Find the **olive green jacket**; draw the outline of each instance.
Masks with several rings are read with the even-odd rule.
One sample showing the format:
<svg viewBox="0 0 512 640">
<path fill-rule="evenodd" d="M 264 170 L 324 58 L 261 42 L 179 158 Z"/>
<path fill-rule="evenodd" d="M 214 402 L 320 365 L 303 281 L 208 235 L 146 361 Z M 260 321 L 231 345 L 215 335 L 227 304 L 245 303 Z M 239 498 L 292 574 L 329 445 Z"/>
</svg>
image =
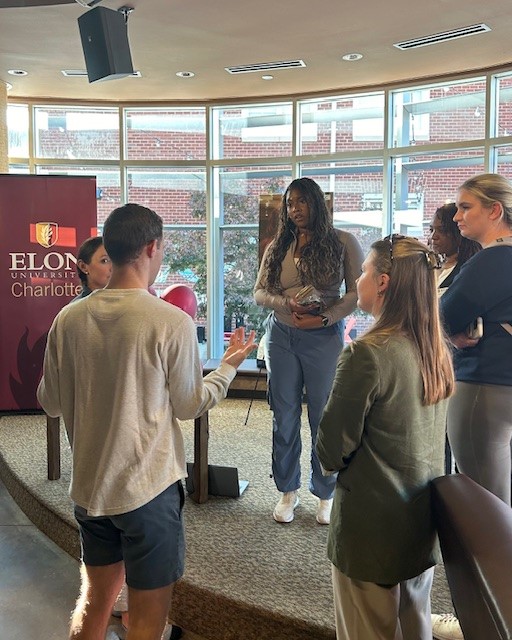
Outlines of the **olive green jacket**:
<svg viewBox="0 0 512 640">
<path fill-rule="evenodd" d="M 350 578 L 385 585 L 392 585 L 418 575 L 441 560 L 432 516 L 429 481 L 444 473 L 445 432 L 447 400 L 431 406 L 422 406 L 422 382 L 416 355 L 411 342 L 403 337 L 393 337 L 383 345 L 371 346 L 362 339 L 349 345 L 341 354 L 332 391 L 319 427 L 316 449 L 323 468 L 331 472 L 339 471 L 328 538 L 328 557 L 337 568 Z"/>
</svg>

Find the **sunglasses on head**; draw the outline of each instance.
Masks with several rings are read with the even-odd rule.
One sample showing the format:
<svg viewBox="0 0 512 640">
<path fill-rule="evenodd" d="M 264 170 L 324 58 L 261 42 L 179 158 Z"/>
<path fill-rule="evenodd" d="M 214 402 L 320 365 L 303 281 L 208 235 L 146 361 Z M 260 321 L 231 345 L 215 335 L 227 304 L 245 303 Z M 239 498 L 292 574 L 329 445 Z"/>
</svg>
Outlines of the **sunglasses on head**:
<svg viewBox="0 0 512 640">
<path fill-rule="evenodd" d="M 443 261 L 440 255 L 432 251 L 421 251 L 425 257 L 428 270 L 429 269 L 441 269 Z M 396 233 L 392 233 L 383 239 L 389 243 L 389 252 L 391 263 L 394 259 L 393 252 L 393 246 L 394 242 L 405 239 L 414 240 L 418 240 L 415 238 L 411 238 L 407 236 Z"/>
<path fill-rule="evenodd" d="M 390 260 L 393 261 L 393 243 L 398 240 L 406 239 L 408 237 L 406 236 L 401 234 L 395 233 L 389 235 L 384 238 L 385 241 L 389 242 L 389 248 Z"/>
</svg>

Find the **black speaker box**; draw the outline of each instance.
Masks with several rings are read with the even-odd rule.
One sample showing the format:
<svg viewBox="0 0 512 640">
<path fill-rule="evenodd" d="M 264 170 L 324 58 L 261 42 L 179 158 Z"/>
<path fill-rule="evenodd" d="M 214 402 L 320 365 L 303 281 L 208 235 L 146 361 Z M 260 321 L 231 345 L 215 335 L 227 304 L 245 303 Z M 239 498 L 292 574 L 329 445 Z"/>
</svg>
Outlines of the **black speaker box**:
<svg viewBox="0 0 512 640">
<path fill-rule="evenodd" d="M 83 14 L 78 18 L 78 22 L 89 82 L 121 78 L 133 74 L 133 68 L 128 39 L 127 24 L 123 13 L 103 7 L 96 7 Z"/>
</svg>

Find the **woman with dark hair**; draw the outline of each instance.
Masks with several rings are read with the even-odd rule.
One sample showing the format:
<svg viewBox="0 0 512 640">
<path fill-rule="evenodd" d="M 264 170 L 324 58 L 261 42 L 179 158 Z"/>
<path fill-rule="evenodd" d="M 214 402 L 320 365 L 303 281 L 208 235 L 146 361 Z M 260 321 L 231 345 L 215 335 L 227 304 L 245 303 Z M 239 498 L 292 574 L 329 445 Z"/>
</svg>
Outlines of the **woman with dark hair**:
<svg viewBox="0 0 512 640">
<path fill-rule="evenodd" d="M 444 256 L 444 262 L 438 280 L 439 295 L 443 294 L 450 285 L 464 263 L 482 248 L 478 243 L 461 235 L 457 224 L 453 219 L 457 211 L 456 203 L 447 203 L 437 209 L 430 226 L 430 243 L 434 251 Z"/>
<path fill-rule="evenodd" d="M 358 307 L 375 317 L 373 327 L 343 350 L 338 362 L 334 384 L 319 427 L 316 449 L 325 474 L 338 473 L 331 522 L 328 535 L 328 557 L 332 561 L 337 640 L 369 639 L 382 640 L 432 640 L 430 593 L 435 565 L 441 560 L 431 507 L 429 481 L 443 474 L 447 400 L 454 388 L 454 377 L 450 351 L 441 326 L 435 272 L 440 266 L 440 257 L 414 238 L 392 236 L 373 244 L 357 283 Z"/>
<path fill-rule="evenodd" d="M 86 297 L 94 290 L 104 288 L 108 283 L 110 279 L 112 271 L 111 261 L 103 245 L 103 239 L 100 237 L 91 237 L 83 242 L 79 249 L 77 256 L 77 263 L 76 270 L 82 284 L 82 290 L 75 300 Z"/>
<path fill-rule="evenodd" d="M 352 234 L 335 228 L 322 191 L 316 182 L 308 178 L 293 180 L 284 193 L 276 236 L 265 250 L 254 291 L 255 302 L 272 310 L 266 322 L 265 346 L 270 406 L 273 412 L 273 439 L 272 470 L 275 483 L 282 495 L 273 513 L 274 520 L 283 523 L 292 522 L 299 501 L 298 492 L 301 482 L 300 456 L 302 447 L 300 431 L 304 387 L 312 442 L 316 440 L 317 427 L 331 387 L 337 359 L 343 345 L 344 326 L 343 319 L 356 309 L 355 281 L 360 272 L 363 255 L 359 243 Z M 335 478 L 323 477 L 316 454 L 312 446 L 309 489 L 319 500 L 316 518 L 320 524 L 329 524 Z M 339 293 L 344 283 L 345 294 Z"/>
<path fill-rule="evenodd" d="M 447 290 L 460 270 L 461 266 L 471 257 L 481 250 L 481 246 L 476 242 L 462 236 L 456 223 L 453 219 L 457 211 L 456 203 L 447 203 L 437 209 L 431 222 L 429 242 L 433 250 L 444 257 L 443 263 L 438 276 L 438 294 L 440 298 Z M 447 474 L 452 472 L 452 457 L 449 442 L 447 437 L 446 442 L 445 469 Z"/>
</svg>

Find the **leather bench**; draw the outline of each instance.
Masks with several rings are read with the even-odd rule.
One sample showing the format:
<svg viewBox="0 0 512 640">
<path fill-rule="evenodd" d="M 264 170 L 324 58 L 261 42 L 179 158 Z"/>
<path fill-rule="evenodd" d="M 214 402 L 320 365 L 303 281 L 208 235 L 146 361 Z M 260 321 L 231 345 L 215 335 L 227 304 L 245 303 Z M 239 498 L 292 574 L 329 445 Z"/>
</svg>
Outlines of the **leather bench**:
<svg viewBox="0 0 512 640">
<path fill-rule="evenodd" d="M 432 500 L 446 574 L 454 605 L 464 636 L 464 640 L 510 640 L 512 636 L 512 510 L 507 504 L 463 474 L 454 474 L 438 478 L 432 482 Z"/>
</svg>

